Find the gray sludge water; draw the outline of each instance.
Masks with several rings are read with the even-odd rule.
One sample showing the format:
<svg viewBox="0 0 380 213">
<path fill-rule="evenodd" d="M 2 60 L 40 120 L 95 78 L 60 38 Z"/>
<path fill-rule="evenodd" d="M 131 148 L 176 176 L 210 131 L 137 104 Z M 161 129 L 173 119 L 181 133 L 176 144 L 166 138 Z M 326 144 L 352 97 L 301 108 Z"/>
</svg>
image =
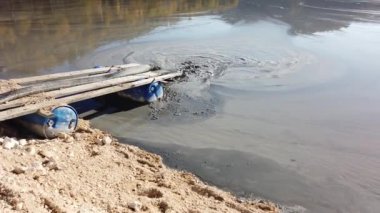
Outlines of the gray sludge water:
<svg viewBox="0 0 380 213">
<path fill-rule="evenodd" d="M 1 1 L 0 12 L 0 75 L 5 78 L 87 68 L 97 65 L 109 65 L 133 62 L 153 64 L 165 69 L 186 71 L 185 78 L 169 85 L 164 101 L 126 111 L 103 115 L 92 120 L 94 125 L 111 133 L 127 143 L 132 143 L 162 155 L 170 166 L 191 171 L 206 181 L 245 197 L 258 196 L 292 207 L 288 212 L 354 212 L 377 213 L 380 206 L 380 134 L 378 130 L 380 123 L 380 71 L 379 49 L 380 43 L 380 4 L 378 0 L 284 0 L 158 1 L 124 1 L 118 6 L 102 1 L 74 1 L 67 3 L 49 2 L 10 6 Z M 55 13 L 43 12 L 54 9 Z"/>
<path fill-rule="evenodd" d="M 380 204 L 379 155 L 379 135 L 376 130 L 380 120 L 373 116 L 380 113 L 377 105 L 379 88 L 374 80 L 380 76 L 375 67 L 380 67 L 373 45 L 380 42 L 375 34 L 380 32 L 376 16 L 371 14 L 353 15 L 348 11 L 338 14 L 320 6 L 316 8 L 302 4 L 298 6 L 298 13 L 291 13 L 287 5 L 281 5 L 276 9 L 262 2 L 261 7 L 256 8 L 260 15 L 247 12 L 253 9 L 247 6 L 218 15 L 194 17 L 183 20 L 172 26 L 164 26 L 115 48 L 104 49 L 86 59 L 90 61 L 106 55 L 113 64 L 132 51 L 125 61 L 151 63 L 167 69 L 183 69 L 187 74 L 185 80 L 171 85 L 166 99 L 148 108 L 141 108 L 108 116 L 94 121 L 101 128 L 113 127 L 109 130 L 129 143 L 134 143 L 151 151 L 161 154 L 169 165 L 194 172 L 208 182 L 225 188 L 243 196 L 257 196 L 274 200 L 291 207 L 288 212 L 376 212 Z M 360 49 L 361 56 L 357 56 L 356 49 Z M 242 0 L 242 5 L 251 3 Z M 322 17 L 332 18 L 330 22 Z M 301 21 L 306 18 L 309 24 Z"/>
</svg>

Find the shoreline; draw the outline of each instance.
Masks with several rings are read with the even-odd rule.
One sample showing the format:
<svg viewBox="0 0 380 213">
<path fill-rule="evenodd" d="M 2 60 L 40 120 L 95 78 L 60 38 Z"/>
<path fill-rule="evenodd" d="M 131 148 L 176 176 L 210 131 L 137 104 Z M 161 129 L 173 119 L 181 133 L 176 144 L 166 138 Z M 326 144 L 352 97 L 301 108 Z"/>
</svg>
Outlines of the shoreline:
<svg viewBox="0 0 380 213">
<path fill-rule="evenodd" d="M 280 207 L 272 202 L 261 200 L 249 200 L 237 198 L 230 193 L 209 185 L 203 182 L 193 174 L 169 168 L 163 164 L 161 156 L 143 150 L 135 146 L 119 143 L 117 139 L 102 131 L 90 127 L 89 122 L 81 120 L 77 131 L 71 135 L 61 134 L 59 138 L 49 140 L 0 138 L 2 145 L 0 151 L 0 208 L 7 212 L 167 212 L 276 212 L 281 212 Z"/>
</svg>

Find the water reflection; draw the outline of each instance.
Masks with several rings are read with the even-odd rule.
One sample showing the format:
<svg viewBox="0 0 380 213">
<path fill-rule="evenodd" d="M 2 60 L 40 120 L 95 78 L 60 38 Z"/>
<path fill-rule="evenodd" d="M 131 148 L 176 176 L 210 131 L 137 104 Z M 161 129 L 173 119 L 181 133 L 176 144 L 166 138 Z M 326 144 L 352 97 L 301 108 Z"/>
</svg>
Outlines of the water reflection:
<svg viewBox="0 0 380 213">
<path fill-rule="evenodd" d="M 311 34 L 318 32 L 338 30 L 349 26 L 351 22 L 380 22 L 380 3 L 373 0 L 369 1 L 347 0 L 342 1 L 334 0 L 250 0 L 241 0 L 237 9 L 230 11 L 224 16 L 226 20 L 232 23 L 243 21 L 249 22 L 262 20 L 266 18 L 271 18 L 276 20 L 280 20 L 290 25 L 289 33 L 294 34 Z"/>
<path fill-rule="evenodd" d="M 176 0 L 170 1 L 166 0 L 146 1 L 133 0 L 129 1 L 117 0 L 113 1 L 99 0 L 93 1 L 87 0 L 77 1 L 73 0 L 67 1 L 49 1 L 45 0 L 33 1 L 10 0 L 0 2 L 0 77 L 11 77 L 23 75 L 34 75 L 38 71 L 49 68 L 62 63 L 72 61 L 76 58 L 94 49 L 104 43 L 120 39 L 129 39 L 148 31 L 157 26 L 169 24 L 179 19 L 173 14 L 193 13 L 205 11 L 219 11 L 237 6 L 239 0 L 212 0 L 208 1 L 198 0 Z"/>
<path fill-rule="evenodd" d="M 181 17 L 201 12 L 211 13 L 225 11 L 222 16 L 228 23 L 235 23 L 241 21 L 251 22 L 270 18 L 290 24 L 289 34 L 311 34 L 316 32 L 338 30 L 349 26 L 351 22 L 359 21 L 364 22 L 378 22 L 380 18 L 380 4 L 373 1 L 365 1 L 349 0 L 345 1 L 329 0 L 213 0 L 206 1 L 202 0 L 159 0 L 155 1 L 123 0 L 105 1 L 107 0 L 55 1 L 40 0 L 36 1 L 9 0 L 0 2 L 0 77 L 5 78 L 28 75 L 34 75 L 42 70 L 46 71 L 50 68 L 63 63 L 71 64 L 77 58 L 93 50 L 103 44 L 122 39 L 130 39 L 147 32 L 158 26 L 169 25 L 179 20 Z"/>
<path fill-rule="evenodd" d="M 125 45 L 88 56 L 85 60 L 90 61 L 119 59 L 126 52 L 135 52 L 129 59 L 133 61 L 154 61 L 165 67 L 175 67 L 185 61 L 192 61 L 207 73 L 223 73 L 221 77 L 175 85 L 176 96 L 158 120 L 149 121 L 148 108 L 100 117 L 92 121 L 97 127 L 109 131 L 114 135 L 138 140 L 152 151 L 162 154 L 168 153 L 167 159 L 175 166 L 195 172 L 207 181 L 234 191 L 257 195 L 289 205 L 300 205 L 313 212 L 375 212 L 379 209 L 380 181 L 379 134 L 376 128 L 380 126 L 379 113 L 379 65 L 378 53 L 380 25 L 357 22 L 376 22 L 376 3 L 372 7 L 349 3 L 308 1 L 303 3 L 299 1 L 241 0 L 238 7 L 216 16 L 204 16 L 178 22 L 175 26 L 157 28 L 152 32 Z M 235 151 L 248 152 L 247 159 L 240 153 L 230 154 Z M 253 156 L 260 156 L 266 159 L 254 159 L 249 163 Z M 278 166 L 267 163 L 271 161 L 277 162 Z M 312 35 L 321 31 L 333 31 Z M 177 149 L 173 144 L 183 147 Z"/>
</svg>

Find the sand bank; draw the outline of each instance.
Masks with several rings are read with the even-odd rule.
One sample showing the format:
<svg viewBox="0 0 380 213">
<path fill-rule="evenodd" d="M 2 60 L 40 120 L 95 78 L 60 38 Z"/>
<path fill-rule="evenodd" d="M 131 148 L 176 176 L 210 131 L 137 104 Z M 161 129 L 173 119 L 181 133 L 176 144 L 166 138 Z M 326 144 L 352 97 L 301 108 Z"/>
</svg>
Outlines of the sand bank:
<svg viewBox="0 0 380 213">
<path fill-rule="evenodd" d="M 246 200 L 237 198 L 229 193 L 208 185 L 204 183 L 192 174 L 167 168 L 163 163 L 160 156 L 145 151 L 135 146 L 121 144 L 113 137 L 97 129 L 91 128 L 87 122 L 81 121 L 77 133 L 70 135 L 61 135 L 59 139 L 47 140 L 26 139 L 28 140 L 5 138 L 0 139 L 2 145 L 0 149 L 0 209 L 4 212 L 245 212 L 280 212 L 279 207 L 272 203 L 261 200 Z"/>
</svg>

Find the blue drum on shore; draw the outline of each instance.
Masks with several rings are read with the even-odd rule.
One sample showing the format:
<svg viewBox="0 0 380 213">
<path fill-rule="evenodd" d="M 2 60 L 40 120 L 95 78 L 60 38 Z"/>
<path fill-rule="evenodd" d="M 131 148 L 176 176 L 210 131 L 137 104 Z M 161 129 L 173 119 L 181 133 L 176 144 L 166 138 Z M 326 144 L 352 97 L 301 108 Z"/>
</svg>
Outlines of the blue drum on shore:
<svg viewBox="0 0 380 213">
<path fill-rule="evenodd" d="M 73 107 L 65 105 L 67 106 L 59 106 L 52 109 L 50 114 L 48 115 L 37 113 L 32 114 L 20 117 L 18 120 L 24 127 L 30 130 L 40 136 L 46 138 L 52 138 L 56 137 L 60 133 L 69 133 L 74 132 L 77 126 L 78 122 L 78 115 L 76 111 Z"/>
<path fill-rule="evenodd" d="M 163 98 L 164 91 L 162 83 L 158 82 L 154 82 L 149 84 L 129 89 L 118 93 L 120 96 L 128 98 L 138 102 L 149 103 L 154 102 L 162 98 Z"/>
</svg>

